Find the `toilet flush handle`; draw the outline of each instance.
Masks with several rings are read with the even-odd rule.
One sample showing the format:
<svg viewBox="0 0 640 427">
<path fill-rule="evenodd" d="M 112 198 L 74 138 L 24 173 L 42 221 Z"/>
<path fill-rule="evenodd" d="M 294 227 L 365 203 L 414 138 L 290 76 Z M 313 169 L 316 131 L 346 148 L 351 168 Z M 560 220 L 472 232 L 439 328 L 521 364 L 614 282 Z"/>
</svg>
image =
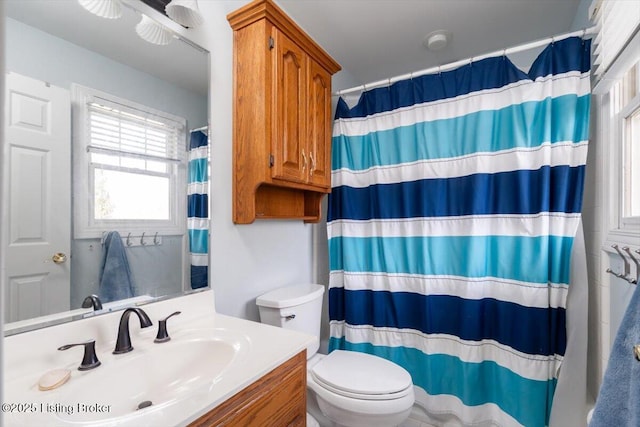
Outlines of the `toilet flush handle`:
<svg viewBox="0 0 640 427">
<path fill-rule="evenodd" d="M 286 315 L 280 316 L 283 318 L 287 320 L 291 320 L 295 319 L 296 315 L 294 314 L 289 314 L 291 315 Z"/>
</svg>

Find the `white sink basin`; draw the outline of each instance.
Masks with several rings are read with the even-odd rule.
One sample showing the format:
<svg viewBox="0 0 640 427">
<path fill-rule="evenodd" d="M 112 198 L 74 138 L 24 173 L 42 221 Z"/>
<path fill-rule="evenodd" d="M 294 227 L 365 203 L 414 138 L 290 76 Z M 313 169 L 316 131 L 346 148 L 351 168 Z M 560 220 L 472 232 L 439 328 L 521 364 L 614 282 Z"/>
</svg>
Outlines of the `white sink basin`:
<svg viewBox="0 0 640 427">
<path fill-rule="evenodd" d="M 77 406 L 80 395 L 83 402 L 92 402 L 111 406 L 101 411 L 97 405 L 94 412 L 89 408 L 79 408 L 75 411 L 57 413 L 62 420 L 79 422 L 106 421 L 110 418 L 128 416 L 137 411 L 145 412 L 156 411 L 176 403 L 186 398 L 197 399 L 198 395 L 204 397 L 232 364 L 241 360 L 248 349 L 248 339 L 223 329 L 181 331 L 172 335 L 172 339 L 165 343 L 140 346 L 134 343 L 134 351 L 123 355 L 113 355 L 99 367 L 86 373 L 80 378 L 62 387 L 58 402 Z"/>
<path fill-rule="evenodd" d="M 98 356 L 102 363 L 98 368 L 83 372 L 73 369 L 70 381 L 53 391 L 41 392 L 31 386 L 46 410 L 63 422 L 96 425 L 118 425 L 118 419 L 130 421 L 132 417 L 144 416 L 156 411 L 164 411 L 188 398 L 189 406 L 197 405 L 199 401 L 206 399 L 207 395 L 228 369 L 244 359 L 250 347 L 249 340 L 243 336 L 224 329 L 204 329 L 173 332 L 171 341 L 159 344 L 153 343 L 153 336 L 132 338 L 134 350 L 125 354 L 115 355 L 98 351 Z"/>
</svg>

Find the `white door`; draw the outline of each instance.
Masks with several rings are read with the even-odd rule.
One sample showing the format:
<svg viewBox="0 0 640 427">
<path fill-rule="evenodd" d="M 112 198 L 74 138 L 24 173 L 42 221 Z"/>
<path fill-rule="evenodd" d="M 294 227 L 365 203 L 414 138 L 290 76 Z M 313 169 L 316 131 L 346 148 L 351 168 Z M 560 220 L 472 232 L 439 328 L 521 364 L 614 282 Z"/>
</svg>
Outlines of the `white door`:
<svg viewBox="0 0 640 427">
<path fill-rule="evenodd" d="M 71 148 L 70 91 L 11 72 L 6 74 L 5 121 L 5 159 L 9 161 L 8 174 L 8 233 L 4 239 L 2 250 L 6 257 L 5 295 L 5 323 L 70 310 L 70 242 Z"/>
</svg>

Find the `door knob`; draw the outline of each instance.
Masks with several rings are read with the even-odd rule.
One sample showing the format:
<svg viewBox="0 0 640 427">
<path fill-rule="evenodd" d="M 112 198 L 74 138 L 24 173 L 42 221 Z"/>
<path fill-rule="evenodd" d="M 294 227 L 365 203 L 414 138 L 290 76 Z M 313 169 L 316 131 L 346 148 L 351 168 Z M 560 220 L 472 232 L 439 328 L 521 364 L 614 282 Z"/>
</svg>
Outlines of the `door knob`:
<svg viewBox="0 0 640 427">
<path fill-rule="evenodd" d="M 60 252 L 53 254 L 52 260 L 54 263 L 59 264 L 66 262 L 67 258 L 66 254 Z"/>
</svg>

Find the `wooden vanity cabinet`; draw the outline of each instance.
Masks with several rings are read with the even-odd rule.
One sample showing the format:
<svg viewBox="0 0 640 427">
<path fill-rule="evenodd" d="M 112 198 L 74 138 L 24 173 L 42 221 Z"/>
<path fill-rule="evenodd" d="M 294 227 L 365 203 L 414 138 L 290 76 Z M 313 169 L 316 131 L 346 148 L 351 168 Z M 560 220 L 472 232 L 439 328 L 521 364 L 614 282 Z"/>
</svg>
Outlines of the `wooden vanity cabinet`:
<svg viewBox="0 0 640 427">
<path fill-rule="evenodd" d="M 211 427 L 215 426 L 246 427 L 256 426 L 261 427 L 306 426 L 306 349 L 287 361 L 189 425 L 189 427 Z"/>
<path fill-rule="evenodd" d="M 341 67 L 270 0 L 257 0 L 230 14 L 227 18 L 234 32 L 234 116 L 233 219 L 235 223 L 251 223 L 257 218 L 299 218 L 311 223 L 320 220 L 320 203 L 323 195 L 331 191 L 331 77 Z"/>
</svg>

